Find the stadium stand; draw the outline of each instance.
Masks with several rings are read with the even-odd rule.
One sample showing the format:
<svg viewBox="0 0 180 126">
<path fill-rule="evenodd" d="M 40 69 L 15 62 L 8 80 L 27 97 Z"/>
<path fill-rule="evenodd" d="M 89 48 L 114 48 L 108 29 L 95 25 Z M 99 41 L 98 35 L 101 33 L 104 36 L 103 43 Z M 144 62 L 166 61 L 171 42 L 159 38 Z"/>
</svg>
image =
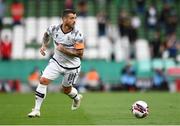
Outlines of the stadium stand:
<svg viewBox="0 0 180 126">
<path fill-rule="evenodd" d="M 26 32 L 25 37 L 25 41 L 26 43 L 30 43 L 34 40 L 35 40 L 37 32 L 36 34 L 36 26 L 37 26 L 36 22 L 36 18 L 32 17 L 27 17 L 25 20 L 25 34 Z"/>
<path fill-rule="evenodd" d="M 139 60 L 149 60 L 150 58 L 150 52 L 149 48 L 148 43 L 146 40 L 140 39 L 136 41 L 135 48 L 136 52 L 135 50 L 136 54 L 136 59 Z"/>
<path fill-rule="evenodd" d="M 99 56 L 99 59 L 104 59 L 108 61 L 110 61 L 112 53 L 112 45 L 110 41 L 107 37 L 103 36 L 104 37 L 99 37 L 98 41 L 99 51 L 98 49 L 99 54 L 98 58 Z"/>
<path fill-rule="evenodd" d="M 25 46 L 24 39 L 24 30 L 23 26 L 15 26 L 13 29 L 13 45 L 12 50 L 13 50 L 12 54 L 12 58 L 15 59 L 23 59 L 24 55 L 23 57 L 24 53 Z"/>
<path fill-rule="evenodd" d="M 153 59 L 152 62 L 152 68 L 155 69 L 163 69 L 163 60 L 161 59 Z"/>
<path fill-rule="evenodd" d="M 137 7 L 136 0 L 104 0 L 105 4 L 101 3 L 103 1 L 89 0 L 88 3 L 88 17 L 78 17 L 76 26 L 83 32 L 85 37 L 86 49 L 84 53 L 84 59 L 82 63 L 82 71 L 86 72 L 92 67 L 97 69 L 101 76 L 104 82 L 111 83 L 118 83 L 120 74 L 120 71 L 128 61 L 133 61 L 137 71 L 137 76 L 146 78 L 148 77 L 152 77 L 152 69 L 166 69 L 176 66 L 180 66 L 180 60 L 166 58 L 164 57 L 160 57 L 156 58 L 152 57 L 151 52 L 150 42 L 154 35 L 154 30 L 148 30 L 145 25 L 145 12 L 137 12 Z M 8 9 L 7 8 L 5 16 L 3 19 L 4 28 L 1 32 L 1 40 L 6 35 L 10 36 L 12 40 L 13 44 L 12 61 L 8 62 L 0 61 L 0 79 L 6 78 L 7 79 L 20 78 L 23 82 L 27 82 L 27 74 L 32 70 L 34 66 L 38 65 L 42 69 L 47 60 L 51 54 L 51 50 L 48 51 L 49 56 L 43 57 L 39 54 L 39 50 L 38 49 L 41 43 L 42 38 L 43 34 L 47 27 L 54 24 L 58 24 L 61 22 L 60 15 L 64 7 L 65 0 L 18 0 L 23 3 L 25 7 L 25 12 L 22 25 L 12 26 L 12 22 L 10 8 L 11 3 L 12 5 L 12 0 L 6 0 L 5 3 Z M 133 11 L 140 18 L 141 24 L 137 30 L 138 34 L 138 39 L 132 44 L 127 36 L 120 36 L 118 29 L 118 17 L 121 9 L 125 9 L 128 13 L 129 18 L 131 18 Z M 98 35 L 98 24 L 96 16 L 100 10 L 104 10 L 108 16 L 108 23 L 106 27 L 107 35 L 100 37 Z M 145 6 L 145 10 L 152 4 L 158 5 L 156 10 L 160 16 L 164 4 L 162 0 L 147 0 Z M 178 19 L 180 16 L 180 2 L 175 0 L 168 3 L 175 9 Z M 167 38 L 164 28 L 160 28 L 161 33 L 161 37 L 165 42 L 166 36 Z M 180 27 L 178 23 L 176 31 L 177 40 L 180 39 Z M 77 7 L 79 0 L 73 0 L 74 8 L 78 11 Z M 135 58 L 131 59 L 131 54 L 134 53 Z M 180 57 L 180 49 L 177 57 Z M 5 69 L 11 69 L 10 73 Z M 134 52 L 132 51 L 134 47 Z M 20 69 L 23 67 L 25 69 Z M 15 68 L 19 68 L 18 70 Z"/>
<path fill-rule="evenodd" d="M 37 42 L 40 43 L 41 43 L 42 39 L 43 34 L 44 36 L 44 30 L 45 32 L 48 26 L 48 22 L 49 22 L 47 17 L 41 17 L 39 18 L 38 18 L 36 30 L 38 31 L 37 34 Z"/>
</svg>

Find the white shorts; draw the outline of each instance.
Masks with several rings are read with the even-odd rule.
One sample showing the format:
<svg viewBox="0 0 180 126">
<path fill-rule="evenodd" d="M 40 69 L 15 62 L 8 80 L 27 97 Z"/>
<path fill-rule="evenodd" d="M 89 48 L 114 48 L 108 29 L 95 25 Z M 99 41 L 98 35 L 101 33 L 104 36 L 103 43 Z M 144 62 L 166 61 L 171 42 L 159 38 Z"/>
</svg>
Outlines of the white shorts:
<svg viewBox="0 0 180 126">
<path fill-rule="evenodd" d="M 51 58 L 48 64 L 43 72 L 42 77 L 44 77 L 50 80 L 54 80 L 60 76 L 61 75 L 63 75 L 63 79 L 62 82 L 63 86 L 67 87 L 70 86 L 71 86 L 77 83 L 77 80 L 79 76 L 80 71 L 80 67 L 75 69 L 66 69 L 60 66 L 57 62 L 52 59 Z"/>
</svg>

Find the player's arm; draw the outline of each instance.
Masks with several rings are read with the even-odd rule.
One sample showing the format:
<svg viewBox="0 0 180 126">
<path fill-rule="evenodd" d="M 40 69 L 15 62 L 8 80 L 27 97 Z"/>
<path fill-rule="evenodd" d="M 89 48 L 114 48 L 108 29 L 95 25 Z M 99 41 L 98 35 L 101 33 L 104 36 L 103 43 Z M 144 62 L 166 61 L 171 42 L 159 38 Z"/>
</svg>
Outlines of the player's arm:
<svg viewBox="0 0 180 126">
<path fill-rule="evenodd" d="M 50 37 L 47 32 L 45 32 L 43 37 L 43 41 L 42 46 L 48 47 L 48 46 L 50 42 Z"/>
<path fill-rule="evenodd" d="M 84 49 L 84 43 L 80 43 L 78 42 L 74 45 L 74 49 L 67 48 L 65 47 L 61 44 L 60 43 L 57 47 L 57 51 L 58 50 L 62 52 L 67 55 L 77 57 L 82 58 Z"/>
<path fill-rule="evenodd" d="M 50 37 L 47 32 L 45 32 L 43 38 L 43 40 L 42 45 L 40 49 L 40 53 L 44 56 L 46 55 L 45 52 L 50 42 Z"/>
</svg>

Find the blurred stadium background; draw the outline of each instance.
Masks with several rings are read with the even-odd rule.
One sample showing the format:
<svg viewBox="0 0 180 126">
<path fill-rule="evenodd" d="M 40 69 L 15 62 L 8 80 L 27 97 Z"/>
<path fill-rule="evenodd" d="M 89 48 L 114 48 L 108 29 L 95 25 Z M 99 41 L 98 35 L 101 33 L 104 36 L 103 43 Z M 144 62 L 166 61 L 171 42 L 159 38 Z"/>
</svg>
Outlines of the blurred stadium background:
<svg viewBox="0 0 180 126">
<path fill-rule="evenodd" d="M 81 73 L 78 89 L 83 92 L 90 90 L 97 90 L 106 91 L 113 90 L 117 91 L 122 90 L 134 91 L 139 90 L 164 90 L 173 92 L 180 91 L 180 45 L 179 41 L 180 37 L 180 27 L 179 23 L 180 11 L 180 0 L 0 0 L 0 28 L 1 44 L 0 49 L 1 53 L 0 68 L 0 90 L 7 92 L 15 91 L 24 92 L 30 91 L 30 87 L 34 87 L 40 73 L 45 67 L 52 54 L 52 47 L 49 49 L 46 57 L 41 56 L 39 52 L 39 48 L 41 44 L 42 37 L 48 26 L 55 24 L 59 24 L 61 21 L 60 17 L 62 12 L 65 8 L 73 8 L 78 12 L 78 16 L 76 26 L 84 33 L 86 46 L 82 63 L 82 75 Z M 61 81 L 57 80 L 50 90 L 57 91 L 56 85 L 57 87 Z"/>
<path fill-rule="evenodd" d="M 59 124 L 67 125 L 76 124 L 93 125 L 97 124 L 106 125 L 132 124 L 141 125 L 169 125 L 180 124 L 179 118 L 180 114 L 180 102 L 179 98 L 180 86 L 180 27 L 179 23 L 180 15 L 180 0 L 0 0 L 0 104 L 0 124 L 30 124 L 28 125 L 37 124 Z M 76 10 L 78 14 L 76 26 L 82 31 L 85 37 L 86 48 L 82 62 L 81 72 L 77 87 L 84 97 L 83 101 L 79 110 L 74 112 L 69 109 L 72 101 L 65 96 L 55 92 L 59 92 L 61 77 L 54 81 L 48 88 L 49 93 L 42 108 L 42 118 L 34 119 L 27 118 L 26 115 L 31 109 L 34 103 L 34 91 L 38 83 L 39 76 L 47 64 L 53 52 L 53 43 L 49 48 L 46 57 L 41 56 L 39 52 L 43 34 L 49 26 L 61 23 L 60 15 L 65 8 L 72 8 Z M 150 115 L 144 119 L 137 119 L 133 117 L 129 107 L 137 100 L 143 100 L 147 102 L 149 106 Z"/>
</svg>

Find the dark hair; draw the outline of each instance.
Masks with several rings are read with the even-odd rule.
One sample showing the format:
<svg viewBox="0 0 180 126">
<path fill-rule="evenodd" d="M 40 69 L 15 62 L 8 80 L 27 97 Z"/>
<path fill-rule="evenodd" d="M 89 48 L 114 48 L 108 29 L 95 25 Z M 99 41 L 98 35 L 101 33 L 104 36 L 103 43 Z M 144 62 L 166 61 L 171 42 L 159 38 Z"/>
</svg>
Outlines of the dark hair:
<svg viewBox="0 0 180 126">
<path fill-rule="evenodd" d="M 62 14 L 62 17 L 66 17 L 67 15 L 73 13 L 71 14 L 76 14 L 76 12 L 74 10 L 70 9 L 65 9 Z"/>
</svg>

